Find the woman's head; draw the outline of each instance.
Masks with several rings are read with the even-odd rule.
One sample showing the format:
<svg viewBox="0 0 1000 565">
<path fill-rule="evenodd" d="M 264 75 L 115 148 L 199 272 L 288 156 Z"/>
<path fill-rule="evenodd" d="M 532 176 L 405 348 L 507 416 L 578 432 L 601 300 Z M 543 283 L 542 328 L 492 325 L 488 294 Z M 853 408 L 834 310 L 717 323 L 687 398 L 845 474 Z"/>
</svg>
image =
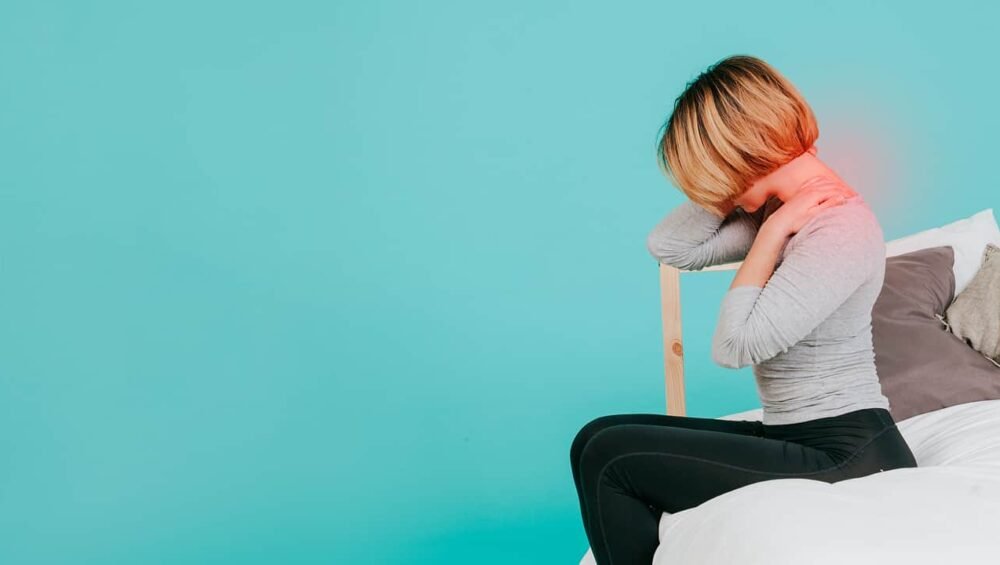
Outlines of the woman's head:
<svg viewBox="0 0 1000 565">
<path fill-rule="evenodd" d="M 818 136 L 818 127 L 812 110 L 795 87 L 775 69 L 761 59 L 745 55 L 734 55 L 716 62 L 694 79 L 676 99 L 672 113 L 663 127 L 657 150 L 660 164 L 665 173 L 692 201 L 722 216 L 732 210 L 734 200 L 748 190 L 755 181 L 812 148 Z"/>
</svg>

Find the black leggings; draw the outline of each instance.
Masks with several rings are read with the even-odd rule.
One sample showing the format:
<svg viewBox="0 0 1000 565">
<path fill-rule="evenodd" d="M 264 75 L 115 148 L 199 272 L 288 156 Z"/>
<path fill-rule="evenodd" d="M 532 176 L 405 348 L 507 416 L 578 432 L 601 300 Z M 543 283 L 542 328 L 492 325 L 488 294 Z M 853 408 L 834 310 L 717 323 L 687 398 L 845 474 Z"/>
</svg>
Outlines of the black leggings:
<svg viewBox="0 0 1000 565">
<path fill-rule="evenodd" d="M 659 542 L 658 525 L 662 512 L 675 512 L 693 507 L 711 498 L 755 482 L 784 478 L 806 478 L 830 483 L 897 468 L 917 466 L 915 459 L 887 409 L 860 409 L 845 414 L 791 424 L 765 425 L 758 421 L 737 421 L 652 414 L 625 414 L 600 417 L 583 426 L 574 440 L 570 452 L 572 472 L 579 498 L 584 527 L 597 565 L 650 565 Z"/>
</svg>

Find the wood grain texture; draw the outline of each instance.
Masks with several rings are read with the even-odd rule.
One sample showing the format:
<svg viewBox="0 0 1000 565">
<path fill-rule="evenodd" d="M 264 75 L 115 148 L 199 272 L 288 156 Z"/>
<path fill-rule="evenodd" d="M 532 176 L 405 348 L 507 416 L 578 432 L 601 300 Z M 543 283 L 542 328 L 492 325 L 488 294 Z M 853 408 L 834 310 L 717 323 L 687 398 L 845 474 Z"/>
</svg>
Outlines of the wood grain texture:
<svg viewBox="0 0 1000 565">
<path fill-rule="evenodd" d="M 682 416 L 686 415 L 686 406 L 684 372 L 684 352 L 682 330 L 681 291 L 681 275 L 686 273 L 685 281 L 691 274 L 714 271 L 737 270 L 742 261 L 711 266 L 697 271 L 684 270 L 659 262 L 661 309 L 667 414 Z"/>
</svg>

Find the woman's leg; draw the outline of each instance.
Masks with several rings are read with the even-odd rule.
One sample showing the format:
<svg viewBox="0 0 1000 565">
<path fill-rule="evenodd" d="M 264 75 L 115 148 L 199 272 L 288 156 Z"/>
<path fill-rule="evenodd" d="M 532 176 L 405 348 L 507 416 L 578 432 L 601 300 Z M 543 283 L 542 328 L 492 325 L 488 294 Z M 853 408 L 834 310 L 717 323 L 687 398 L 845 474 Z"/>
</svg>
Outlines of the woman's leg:
<svg viewBox="0 0 1000 565">
<path fill-rule="evenodd" d="M 641 423 L 643 418 L 621 418 L 615 423 L 602 426 L 595 424 L 599 431 L 592 433 L 579 454 L 579 489 L 585 525 L 597 565 L 651 564 L 658 541 L 658 522 L 661 511 L 675 512 L 696 506 L 707 500 L 745 485 L 769 479 L 800 477 L 830 481 L 837 475 L 837 461 L 820 449 L 782 440 L 759 436 L 759 423 L 676 417 L 655 415 L 656 419 Z"/>
<path fill-rule="evenodd" d="M 570 463 L 574 481 L 578 495 L 584 527 L 588 539 L 593 537 L 588 509 L 581 478 L 581 460 L 585 448 L 592 438 L 611 427 L 627 424 L 637 424 L 707 430 L 725 433 L 759 437 L 762 433 L 760 421 L 734 421 L 704 418 L 672 416 L 659 414 L 621 414 L 600 417 L 588 423 L 577 433 L 570 450 Z M 662 509 L 650 508 L 650 518 L 645 525 L 646 529 L 651 528 L 655 539 L 659 519 Z"/>
<path fill-rule="evenodd" d="M 595 434 L 608 427 L 623 424 L 645 424 L 709 430 L 746 435 L 762 436 L 762 425 L 760 421 L 737 421 L 706 418 L 674 416 L 659 414 L 644 414 L 622 414 L 602 416 L 591 421 L 582 427 L 575 437 L 571 446 L 570 459 L 574 480 L 578 490 L 580 485 L 579 476 L 579 463 L 584 447 Z"/>
</svg>

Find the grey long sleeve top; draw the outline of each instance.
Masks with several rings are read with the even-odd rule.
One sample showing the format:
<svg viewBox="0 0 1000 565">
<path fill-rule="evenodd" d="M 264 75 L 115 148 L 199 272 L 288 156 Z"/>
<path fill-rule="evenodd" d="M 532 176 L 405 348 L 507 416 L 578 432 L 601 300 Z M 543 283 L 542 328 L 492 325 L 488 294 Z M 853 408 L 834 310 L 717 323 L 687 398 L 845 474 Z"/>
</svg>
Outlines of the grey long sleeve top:
<svg viewBox="0 0 1000 565">
<path fill-rule="evenodd" d="M 821 210 L 788 239 L 778 258 L 775 270 L 763 287 L 742 285 L 730 288 L 723 298 L 712 343 L 712 360 L 726 368 L 740 368 L 752 364 L 763 409 L 763 423 L 768 425 L 787 424 L 837 415 L 865 408 L 889 408 L 889 401 L 882 393 L 875 366 L 870 313 L 884 281 L 886 252 L 883 233 L 877 218 L 860 195 L 854 195 L 841 205 Z M 761 225 L 782 203 L 774 197 L 753 214 L 738 208 L 723 219 L 687 200 L 664 217 L 647 236 L 647 249 L 659 262 L 688 270 L 699 270 L 709 266 L 744 260 Z"/>
</svg>

